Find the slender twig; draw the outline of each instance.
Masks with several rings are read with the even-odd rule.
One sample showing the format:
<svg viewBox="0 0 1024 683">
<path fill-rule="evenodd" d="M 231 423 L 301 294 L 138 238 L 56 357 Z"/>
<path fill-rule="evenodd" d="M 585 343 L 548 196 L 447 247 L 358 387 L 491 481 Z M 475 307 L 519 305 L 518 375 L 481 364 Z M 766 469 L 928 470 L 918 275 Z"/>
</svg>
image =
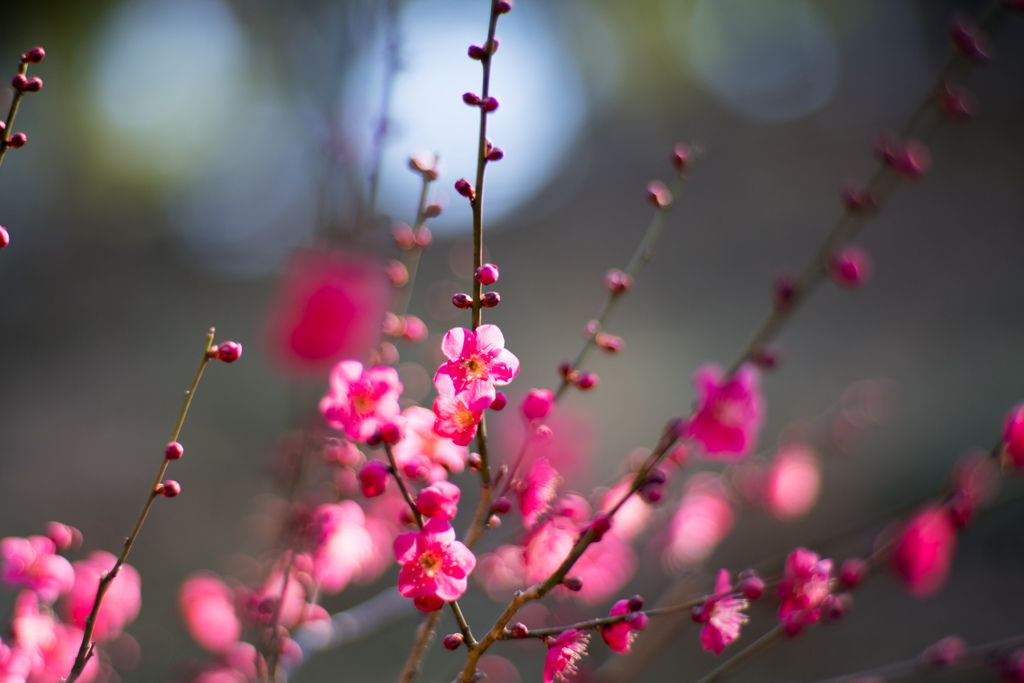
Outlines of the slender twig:
<svg viewBox="0 0 1024 683">
<path fill-rule="evenodd" d="M 367 210 L 370 217 L 376 215 L 379 190 L 380 171 L 382 163 L 383 152 L 387 136 L 392 93 L 395 77 L 401 65 L 400 54 L 401 38 L 398 28 L 398 10 L 399 0 L 387 0 L 385 11 L 385 66 L 379 115 L 374 133 L 371 160 L 371 168 L 368 178 L 368 193 Z"/>
<path fill-rule="evenodd" d="M 661 616 L 690 610 L 705 603 L 707 598 L 703 597 L 691 601 L 675 605 L 636 611 L 619 615 L 591 619 L 567 625 L 535 629 L 529 629 L 523 634 L 514 635 L 507 629 L 503 631 L 499 639 L 504 640 L 512 640 L 520 638 L 544 638 L 548 636 L 555 636 L 569 629 L 582 630 L 594 629 L 628 620 L 640 614 L 650 617 Z"/>
<path fill-rule="evenodd" d="M 397 291 L 392 312 L 399 316 L 406 315 L 412 296 L 413 289 L 423 248 L 416 243 L 411 249 L 404 250 L 401 255 L 401 261 L 406 268 L 408 276 L 407 282 Z M 429 188 L 434 179 L 429 173 L 421 173 L 422 183 L 419 201 L 413 226 L 414 234 L 420 227 L 425 225 L 428 218 L 426 214 Z"/>
<path fill-rule="evenodd" d="M 466 620 L 457 601 L 451 601 L 449 604 L 452 610 L 454 616 L 464 637 L 464 641 L 470 649 L 476 646 L 476 641 L 473 636 L 471 629 Z"/>
<path fill-rule="evenodd" d="M 964 670 L 986 666 L 993 655 L 1001 650 L 1024 644 L 1024 634 L 1022 634 L 965 649 L 955 661 L 945 665 L 929 664 L 922 656 L 918 656 L 860 672 L 814 681 L 814 683 L 851 683 L 857 680 L 866 680 L 876 677 L 889 683 L 914 679 L 932 673 L 942 671 Z"/>
<path fill-rule="evenodd" d="M 153 484 L 150 488 L 145 503 L 132 531 L 125 541 L 120 555 L 112 568 L 101 576 L 92 608 L 86 618 L 82 641 L 71 671 L 66 679 L 66 683 L 73 683 L 78 679 L 94 652 L 94 646 L 92 639 L 98 613 L 105 595 L 113 581 L 126 561 L 154 501 L 160 494 L 160 485 L 171 459 L 164 456 Z M 172 434 L 170 441 L 174 443 L 178 440 L 187 412 L 204 370 L 210 359 L 209 352 L 212 346 L 215 332 L 214 328 L 210 328 L 207 336 L 202 358 L 190 388 L 186 391 L 184 401 Z"/>
<path fill-rule="evenodd" d="M 10 146 L 8 142 L 9 137 L 12 133 L 12 128 L 18 108 L 22 99 L 25 94 L 25 90 L 15 90 L 13 98 L 5 124 L 5 128 L 0 133 L 0 163 L 2 163 L 4 157 Z M 28 62 L 23 58 L 19 65 L 18 74 L 23 75 L 27 74 Z"/>
<path fill-rule="evenodd" d="M 440 610 L 430 613 L 425 617 L 418 628 L 414 643 L 402 672 L 399 677 L 398 683 L 411 683 L 420 669 L 427 646 L 433 635 L 435 626 L 441 614 Z"/>
<path fill-rule="evenodd" d="M 417 507 L 415 502 L 406 486 L 404 481 L 398 468 L 390 444 L 384 443 L 384 449 L 389 462 L 389 469 L 396 481 L 402 495 L 407 504 L 416 523 L 419 529 L 423 529 L 424 523 L 423 518 Z"/>
<path fill-rule="evenodd" d="M 777 625 L 734 656 L 727 660 L 700 679 L 697 683 L 713 683 L 723 678 L 741 665 L 764 652 L 779 639 L 783 632 L 782 625 Z"/>
</svg>

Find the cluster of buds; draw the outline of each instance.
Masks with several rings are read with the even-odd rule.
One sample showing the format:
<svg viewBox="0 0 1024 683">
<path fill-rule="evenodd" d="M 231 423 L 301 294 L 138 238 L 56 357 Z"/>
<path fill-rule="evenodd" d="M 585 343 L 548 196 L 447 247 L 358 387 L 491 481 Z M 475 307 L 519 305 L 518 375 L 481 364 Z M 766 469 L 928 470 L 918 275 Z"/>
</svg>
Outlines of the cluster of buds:
<svg viewBox="0 0 1024 683">
<path fill-rule="evenodd" d="M 874 143 L 874 153 L 881 163 L 891 168 L 897 175 L 906 180 L 916 180 L 926 174 L 930 167 L 931 161 L 929 150 L 922 142 L 915 140 L 902 141 L 890 134 L 884 133 L 877 136 Z"/>
<path fill-rule="evenodd" d="M 43 83 L 42 79 L 38 77 L 27 77 L 25 73 L 28 64 L 38 64 L 45 58 L 45 50 L 41 47 L 36 47 L 22 54 L 20 61 L 21 68 L 12 80 L 11 84 L 16 94 L 15 99 L 15 104 L 12 104 L 12 114 L 18 99 L 26 93 L 33 92 L 38 92 L 42 89 Z M 7 134 L 5 123 L 0 122 L 0 147 L 17 149 L 27 144 L 27 135 L 21 132 Z M 0 234 L 0 248 L 6 245 L 9 240 L 5 231 Z"/>
<path fill-rule="evenodd" d="M 476 106 L 481 108 L 484 112 L 489 113 L 496 111 L 500 105 L 496 98 L 489 96 L 482 98 L 474 93 L 470 92 L 466 92 L 463 96 L 464 103 L 470 106 Z"/>
<path fill-rule="evenodd" d="M 484 46 L 472 45 L 468 48 L 468 56 L 472 59 L 478 61 L 482 61 L 487 59 L 491 56 L 496 53 L 500 42 L 495 38 L 488 41 Z"/>
<path fill-rule="evenodd" d="M 580 389 L 585 391 L 594 388 L 599 382 L 599 378 L 595 373 L 577 370 L 570 361 L 564 361 L 559 366 L 559 374 L 561 378 L 569 384 L 573 385 Z"/>
<path fill-rule="evenodd" d="M 432 235 L 429 229 L 424 225 L 419 225 L 414 229 L 405 223 L 399 222 L 392 229 L 392 234 L 395 244 L 400 250 L 407 251 L 415 249 L 426 249 L 432 244 Z M 432 204 L 426 208 L 426 217 L 431 218 L 440 215 L 442 209 L 440 205 Z"/>
<path fill-rule="evenodd" d="M 383 333 L 389 337 L 398 338 L 413 344 L 423 342 L 428 335 L 428 330 L 424 322 L 418 317 L 414 315 L 406 315 L 400 316 L 390 312 L 385 314 Z"/>
</svg>

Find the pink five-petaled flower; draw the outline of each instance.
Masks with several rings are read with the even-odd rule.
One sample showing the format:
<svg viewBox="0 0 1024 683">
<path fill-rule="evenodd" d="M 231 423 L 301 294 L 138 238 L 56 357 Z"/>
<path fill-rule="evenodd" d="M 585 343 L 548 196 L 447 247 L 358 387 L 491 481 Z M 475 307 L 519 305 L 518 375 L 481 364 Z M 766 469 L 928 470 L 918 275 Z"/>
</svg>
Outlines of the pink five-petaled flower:
<svg viewBox="0 0 1024 683">
<path fill-rule="evenodd" d="M 731 594 L 732 588 L 728 571 L 722 568 L 717 577 L 714 594 L 708 597 L 696 617 L 697 621 L 704 624 L 700 637 L 702 646 L 718 655 L 730 644 L 738 638 L 741 626 L 750 620 L 742 612 L 748 605 L 748 601 Z"/>
<path fill-rule="evenodd" d="M 418 406 L 409 406 L 402 414 L 406 421 L 406 437 L 394 446 L 393 453 L 399 469 L 408 477 L 414 479 L 425 479 L 430 483 L 447 478 L 449 473 L 459 473 L 463 471 L 467 455 L 465 447 L 456 444 L 434 431 L 434 427 L 437 417 L 430 409 Z"/>
<path fill-rule="evenodd" d="M 567 676 L 576 672 L 576 663 L 586 653 L 586 649 L 589 639 L 589 634 L 576 629 L 570 629 L 563 632 L 556 638 L 547 638 L 548 652 L 546 656 L 543 672 L 543 683 L 553 683 L 556 677 L 560 680 L 565 680 Z"/>
<path fill-rule="evenodd" d="M 513 354 L 504 348 L 504 338 L 497 325 L 487 324 L 477 328 L 475 332 L 462 328 L 453 328 L 447 332 L 442 342 L 442 351 L 449 360 L 440 366 L 434 378 L 434 384 L 441 396 L 460 397 L 470 411 L 482 411 L 491 405 L 495 398 L 495 385 L 507 385 L 519 373 L 519 361 Z"/>
<path fill-rule="evenodd" d="M 482 416 L 482 409 L 475 411 L 470 409 L 461 397 L 446 396 L 442 394 L 435 399 L 433 406 L 435 417 L 433 429 L 436 434 L 449 438 L 458 446 L 467 446 L 475 435 Z"/>
<path fill-rule="evenodd" d="M 599 630 L 603 639 L 610 649 L 619 653 L 630 653 L 631 645 L 636 635 L 634 628 L 628 619 L 611 624 L 601 626 Z M 615 602 L 609 613 L 610 618 L 631 613 L 628 599 L 622 599 Z"/>
<path fill-rule="evenodd" d="M 742 365 L 731 378 L 723 378 L 719 366 L 708 364 L 698 369 L 693 376 L 693 382 L 698 395 L 696 412 L 687 426 L 685 435 L 703 444 L 704 453 L 717 459 L 736 460 L 742 458 L 753 447 L 764 417 L 764 402 L 759 389 L 759 378 L 756 369 L 747 364 Z"/>
<path fill-rule="evenodd" d="M 779 584 L 778 595 L 782 602 L 779 611 L 779 618 L 787 628 L 795 633 L 803 626 L 815 623 L 820 617 L 822 603 L 830 593 L 832 560 L 820 560 L 817 554 L 805 548 L 800 547 L 791 552 L 785 562 L 783 577 Z"/>
<path fill-rule="evenodd" d="M 239 640 L 242 628 L 241 623 L 236 613 L 233 593 L 223 581 L 215 575 L 204 572 L 196 572 L 189 576 L 178 590 L 178 602 L 182 619 L 189 634 L 203 649 L 215 654 L 225 654 L 231 651 Z"/>
<path fill-rule="evenodd" d="M 28 588 L 38 595 L 41 602 L 51 604 L 60 595 L 69 591 L 74 584 L 75 574 L 70 562 L 62 556 L 56 554 L 56 543 L 49 538 L 41 536 L 33 536 L 28 538 L 10 537 L 0 540 L 0 575 L 7 585 Z"/>
<path fill-rule="evenodd" d="M 332 427 L 343 430 L 350 439 L 366 442 L 385 424 L 393 424 L 400 419 L 400 409 L 398 399 L 403 389 L 396 370 L 392 367 L 380 366 L 367 369 L 358 361 L 346 360 L 336 365 L 331 374 L 329 393 L 321 399 L 319 407 L 326 420 Z"/>
<path fill-rule="evenodd" d="M 444 601 L 457 600 L 467 589 L 467 578 L 476 566 L 476 558 L 464 544 L 456 540 L 455 532 L 448 520 L 431 517 L 420 531 L 409 532 L 399 535 L 394 541 L 394 550 L 397 561 L 402 565 L 398 583 L 399 591 L 404 597 L 413 598 L 417 608 L 426 612 L 436 611 L 442 607 Z"/>
<path fill-rule="evenodd" d="M 945 584 L 952 562 L 956 546 L 956 530 L 955 521 L 947 508 L 934 502 L 916 514 L 902 529 L 895 541 L 891 557 L 891 563 L 894 570 L 907 585 L 914 596 L 920 598 L 932 596 Z"/>
<path fill-rule="evenodd" d="M 135 620 L 141 607 L 141 579 L 138 572 L 130 565 L 125 564 L 120 567 L 118 575 L 110 584 L 96 617 L 93 638 L 98 643 L 118 637 L 124 626 Z M 87 558 L 74 563 L 75 579 L 73 587 L 64 599 L 65 620 L 84 630 L 86 619 L 92 609 L 101 577 L 115 566 L 117 558 L 106 551 L 93 551 Z"/>
</svg>

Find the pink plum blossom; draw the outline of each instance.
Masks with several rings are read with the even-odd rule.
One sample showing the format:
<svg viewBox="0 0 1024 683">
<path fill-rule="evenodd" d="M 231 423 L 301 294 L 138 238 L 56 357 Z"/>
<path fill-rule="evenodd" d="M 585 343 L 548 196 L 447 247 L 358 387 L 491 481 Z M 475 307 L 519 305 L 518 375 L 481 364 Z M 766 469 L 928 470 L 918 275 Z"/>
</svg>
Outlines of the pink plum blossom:
<svg viewBox="0 0 1024 683">
<path fill-rule="evenodd" d="M 671 571 L 677 571 L 704 560 L 731 530 L 734 519 L 733 508 L 718 478 L 710 473 L 699 473 L 690 479 L 677 509 L 668 527 L 662 558 L 664 564 Z"/>
<path fill-rule="evenodd" d="M 468 576 L 476 566 L 476 558 L 464 544 L 456 540 L 455 531 L 447 520 L 431 517 L 420 531 L 409 532 L 399 535 L 394 542 L 395 557 L 402 566 L 398 583 L 400 595 L 413 599 L 418 608 L 428 612 L 440 609 L 444 601 L 457 600 L 466 590 Z"/>
<path fill-rule="evenodd" d="M 331 427 L 344 430 L 346 436 L 356 441 L 365 442 L 386 424 L 394 424 L 401 419 L 398 400 L 403 388 L 396 371 L 393 367 L 381 366 L 365 369 L 359 361 L 347 360 L 337 364 L 331 373 L 329 393 L 320 400 L 320 410 Z"/>
<path fill-rule="evenodd" d="M 921 598 L 928 597 L 940 590 L 947 580 L 956 548 L 956 527 L 952 516 L 946 508 L 936 502 L 919 511 L 904 527 L 895 540 L 890 560 L 893 569 L 909 588 L 913 596 Z"/>
<path fill-rule="evenodd" d="M 118 575 L 110 584 L 97 615 L 92 638 L 99 642 L 112 639 L 119 635 L 124 626 L 135 620 L 141 607 L 141 580 L 139 574 L 131 565 L 121 565 Z M 103 551 L 94 551 L 85 559 L 74 563 L 75 579 L 72 589 L 64 598 L 63 611 L 66 620 L 81 629 L 85 628 L 85 621 L 93 606 L 101 576 L 114 567 L 117 558 L 111 554 Z"/>
<path fill-rule="evenodd" d="M 1002 437 L 1007 458 L 1017 470 L 1024 470 L 1024 403 L 1014 406 L 1005 418 Z"/>
<path fill-rule="evenodd" d="M 815 623 L 820 617 L 822 603 L 830 593 L 831 583 L 832 559 L 821 560 L 816 553 L 801 547 L 791 552 L 785 561 L 783 577 L 778 585 L 778 595 L 782 602 L 779 611 L 779 619 L 785 624 L 794 628 Z"/>
<path fill-rule="evenodd" d="M 402 414 L 406 423 L 406 437 L 394 446 L 393 453 L 398 467 L 407 475 L 423 475 L 409 477 L 415 479 L 422 478 L 430 482 L 446 479 L 450 473 L 460 474 L 464 469 L 467 452 L 465 444 L 457 445 L 452 439 L 440 434 L 433 429 L 438 416 L 432 410 L 418 406 L 409 406 Z M 474 427 L 479 420 L 475 418 Z"/>
<path fill-rule="evenodd" d="M 762 493 L 762 501 L 767 511 L 780 520 L 787 521 L 797 518 L 811 509 L 817 501 L 821 485 L 819 464 L 817 458 L 811 449 L 801 444 L 792 444 L 785 447 L 776 454 L 764 482 Z"/>
<path fill-rule="evenodd" d="M 627 619 L 613 624 L 601 626 L 599 630 L 602 638 L 611 650 L 620 653 L 627 653 L 631 651 L 631 645 L 636 635 L 635 631 Z M 630 613 L 629 600 L 621 599 L 614 604 L 609 613 L 610 618 Z"/>
<path fill-rule="evenodd" d="M 442 394 L 437 397 L 433 404 L 433 411 L 435 415 L 434 432 L 439 435 L 450 439 L 458 446 L 467 446 L 476 434 L 477 427 L 482 417 L 482 410 L 471 410 L 462 398 L 449 396 Z"/>
<path fill-rule="evenodd" d="M 589 634 L 576 629 L 570 629 L 563 632 L 556 638 L 547 638 L 548 652 L 546 656 L 543 671 L 543 683 L 554 683 L 556 678 L 561 681 L 565 681 L 568 676 L 575 673 L 578 660 L 586 653 L 586 649 L 589 639 Z"/>
<path fill-rule="evenodd" d="M 41 602 L 50 604 L 59 596 L 71 590 L 75 580 L 75 572 L 68 560 L 56 553 L 56 544 L 49 538 L 41 536 L 33 536 L 28 538 L 10 537 L 0 540 L 0 574 L 7 585 L 13 587 L 25 587 L 37 593 Z"/>
<path fill-rule="evenodd" d="M 475 332 L 462 328 L 452 328 L 445 336 L 442 342 L 442 350 L 448 361 L 440 366 L 434 378 L 434 384 L 440 394 L 451 397 L 459 396 L 471 411 L 482 411 L 491 405 L 495 398 L 495 385 L 502 386 L 512 381 L 519 372 L 519 361 L 513 354 L 504 348 L 504 337 L 496 325 L 486 324 L 478 327 Z"/>
<path fill-rule="evenodd" d="M 524 479 L 516 484 L 518 492 L 519 502 L 525 528 L 532 529 L 541 515 L 547 511 L 556 494 L 561 478 L 558 473 L 550 464 L 546 458 L 539 458 L 532 466 Z"/>
<path fill-rule="evenodd" d="M 362 509 L 355 501 L 347 500 L 337 504 L 325 504 L 318 507 L 315 513 L 316 534 L 312 573 L 320 589 L 329 594 L 337 593 L 344 589 L 350 581 L 359 576 L 366 561 L 370 558 L 373 541 L 366 527 L 366 519 Z"/>
<path fill-rule="evenodd" d="M 417 510 L 422 514 L 428 517 L 450 520 L 454 518 L 457 513 L 457 506 L 460 495 L 459 487 L 445 480 L 441 480 L 421 490 L 417 496 L 416 501 Z"/>
<path fill-rule="evenodd" d="M 195 642 L 207 651 L 216 654 L 224 654 L 230 652 L 238 642 L 241 634 L 242 627 L 234 606 L 233 593 L 223 581 L 212 573 L 198 572 L 190 575 L 178 590 L 178 603 L 182 619 L 186 629 Z"/>
<path fill-rule="evenodd" d="M 722 568 L 717 577 L 714 594 L 706 599 L 695 619 L 704 624 L 700 637 L 703 648 L 718 654 L 739 637 L 740 627 L 750 620 L 742 611 L 748 607 L 748 600 L 733 595 L 729 572 Z"/>
<path fill-rule="evenodd" d="M 41 610 L 36 594 L 30 591 L 23 591 L 16 597 L 11 627 L 14 642 L 8 655 L 8 668 L 23 671 L 28 670 L 23 680 L 29 683 L 58 683 L 71 669 L 82 641 L 83 631 L 73 626 L 59 622 L 52 611 L 45 608 Z M 99 674 L 99 664 L 95 657 L 85 668 L 79 680 L 88 683 Z M 0 651 L 0 659 L 5 655 Z"/>
<path fill-rule="evenodd" d="M 554 403 L 554 395 L 549 389 L 531 389 L 523 401 L 521 407 L 521 411 L 524 417 L 527 421 L 531 421 L 543 418 L 552 410 Z"/>
<path fill-rule="evenodd" d="M 723 378 L 721 369 L 711 363 L 699 368 L 692 377 L 697 394 L 697 406 L 696 411 L 686 428 L 686 436 L 700 443 L 706 455 L 713 459 L 738 460 L 744 457 L 753 447 L 764 418 L 764 402 L 760 393 L 758 371 L 747 363 L 741 366 L 731 378 Z"/>
<path fill-rule="evenodd" d="M 288 369 L 305 373 L 325 371 L 343 358 L 364 359 L 381 336 L 384 315 L 391 303 L 393 288 L 386 277 L 382 266 L 371 259 L 333 252 L 310 250 L 299 254 L 291 260 L 283 277 L 279 291 L 268 316 L 267 330 L 271 345 L 281 363 Z"/>
<path fill-rule="evenodd" d="M 629 542 L 639 534 L 646 526 L 652 515 L 652 508 L 638 496 L 634 495 L 628 498 L 616 512 L 611 532 L 625 542 Z M 603 512 L 607 513 L 621 500 L 631 488 L 635 475 L 630 473 L 622 479 L 604 495 L 599 509 Z"/>
</svg>

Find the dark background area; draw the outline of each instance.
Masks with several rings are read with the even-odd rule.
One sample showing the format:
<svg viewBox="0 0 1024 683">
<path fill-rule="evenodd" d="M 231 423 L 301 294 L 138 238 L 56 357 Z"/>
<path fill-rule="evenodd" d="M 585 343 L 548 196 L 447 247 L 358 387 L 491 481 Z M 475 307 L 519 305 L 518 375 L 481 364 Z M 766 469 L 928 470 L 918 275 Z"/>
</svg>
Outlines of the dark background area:
<svg viewBox="0 0 1024 683">
<path fill-rule="evenodd" d="M 124 680 L 176 681 L 181 658 L 200 656 L 177 622 L 174 592 L 184 576 L 201 567 L 230 573 L 239 553 L 263 553 L 273 445 L 315 402 L 324 383 L 293 384 L 276 368 L 262 331 L 279 264 L 319 220 L 348 227 L 366 162 L 348 154 L 371 138 L 370 127 L 343 117 L 357 90 L 344 84 L 386 23 L 382 3 L 127 1 L 6 3 L 0 28 L 0 61 L 13 76 L 20 52 L 41 43 L 49 56 L 31 70 L 46 86 L 24 100 L 14 129 L 27 132 L 28 146 L 8 153 L 0 170 L 0 220 L 12 237 L 0 265 L 0 536 L 40 534 L 49 519 L 81 528 L 86 550 L 118 548 L 143 501 L 211 325 L 246 348 L 238 365 L 209 367 L 181 436 L 187 453 L 169 474 L 184 486 L 179 499 L 158 501 L 130 561 L 143 576 L 143 613 L 129 630 L 143 647 L 143 663 Z M 839 215 L 838 190 L 845 179 L 871 173 L 870 139 L 878 130 L 900 128 L 947 58 L 946 22 L 952 10 L 975 12 L 982 3 L 871 1 L 766 2 L 746 21 L 764 29 L 713 45 L 709 53 L 742 66 L 755 46 L 811 45 L 780 63 L 811 75 L 747 89 L 740 105 L 713 89 L 692 51 L 700 2 L 671 0 L 522 2 L 499 26 L 494 87 L 499 96 L 515 52 L 502 30 L 532 17 L 570 58 L 525 76 L 580 95 L 558 157 L 542 160 L 544 181 L 509 202 L 485 242 L 500 271 L 501 306 L 487 312 L 523 365 L 510 396 L 555 383 L 557 363 L 576 354 L 582 326 L 604 303 L 603 272 L 628 261 L 651 216 L 643 194 L 648 179 L 670 177 L 669 151 L 678 140 L 699 141 L 704 149 L 655 256 L 609 327 L 628 343 L 623 355 L 592 359 L 602 385 L 590 394 L 570 394 L 566 406 L 591 411 L 597 432 L 592 480 L 573 484 L 580 490 L 611 481 L 631 448 L 652 445 L 664 421 L 686 410 L 694 398 L 689 375 L 704 361 L 730 362 L 767 308 L 773 275 L 800 266 Z M 1006 411 L 1024 397 L 1024 17 L 1015 15 L 996 37 L 996 59 L 971 76 L 980 114 L 969 124 L 944 126 L 932 142 L 933 170 L 922 182 L 901 187 L 860 240 L 875 260 L 873 281 L 853 294 L 827 283 L 781 333 L 784 367 L 763 379 L 769 417 L 759 443 L 766 452 L 790 422 L 829 410 L 852 381 L 883 376 L 899 387 L 891 417 L 853 457 L 825 460 L 823 500 L 809 517 L 785 525 L 758 514 L 747 515 L 709 563 L 738 569 L 939 491 L 952 463 L 967 449 L 995 443 Z M 849 619 L 777 648 L 736 680 L 780 681 L 824 677 L 908 657 L 953 631 L 978 644 L 1021 630 L 1024 500 L 1019 479 L 1005 482 L 999 502 L 962 535 L 950 585 L 929 602 L 914 601 L 887 576 L 870 583 Z M 450 218 L 424 256 L 411 308 L 437 336 L 457 323 L 443 299 L 470 286 L 449 264 L 469 225 L 451 183 L 474 170 L 450 162 L 438 189 L 448 195 Z M 396 674 L 416 622 L 408 617 L 387 632 L 314 659 L 300 674 L 300 680 L 380 681 Z M 186 48 L 165 58 L 189 71 L 120 72 L 104 55 L 133 59 L 113 29 L 134 7 L 183 12 L 167 26 Z M 692 680 L 714 665 L 690 627 L 654 665 L 647 679 Z M 167 118 L 125 132 L 113 115 L 117 97 L 168 98 Z M 538 646 L 492 651 L 514 659 L 525 680 L 538 680 L 544 652 Z M 422 680 L 450 681 L 460 658 L 434 645 Z M 653 597 L 668 580 L 651 561 L 625 591 Z M 568 105 L 554 98 L 510 126 L 559 121 Z M 481 631 L 500 609 L 480 596 L 466 601 L 471 622 Z M 465 14 L 485 36 L 487 2 L 437 6 Z M 332 611 L 358 603 L 380 588 L 355 587 L 326 602 Z M 775 104 L 799 102 L 814 87 L 826 93 L 799 113 L 773 114 Z M 822 86 L 814 47 L 823 40 L 836 68 Z M 385 210 L 408 221 L 416 200 L 385 196 Z M 386 222 L 363 243 L 393 257 Z M 403 348 L 403 360 L 434 370 L 434 352 Z M 744 640 L 771 624 L 770 605 L 756 609 Z M 431 35 L 436 52 L 464 55 L 466 44 Z M 231 23 L 233 36 L 217 38 L 204 11 Z M 230 40 L 244 40 L 244 60 L 220 54 Z M 865 551 L 876 526 L 836 556 Z M 596 642 L 587 663 L 597 665 L 607 650 Z M 477 72 L 456 91 L 479 89 Z M 741 15 L 752 3 L 723 3 Z M 521 152 L 497 138 L 510 160 Z M 393 162 L 384 174 L 408 174 Z M 413 149 L 389 149 L 398 160 Z"/>
</svg>

